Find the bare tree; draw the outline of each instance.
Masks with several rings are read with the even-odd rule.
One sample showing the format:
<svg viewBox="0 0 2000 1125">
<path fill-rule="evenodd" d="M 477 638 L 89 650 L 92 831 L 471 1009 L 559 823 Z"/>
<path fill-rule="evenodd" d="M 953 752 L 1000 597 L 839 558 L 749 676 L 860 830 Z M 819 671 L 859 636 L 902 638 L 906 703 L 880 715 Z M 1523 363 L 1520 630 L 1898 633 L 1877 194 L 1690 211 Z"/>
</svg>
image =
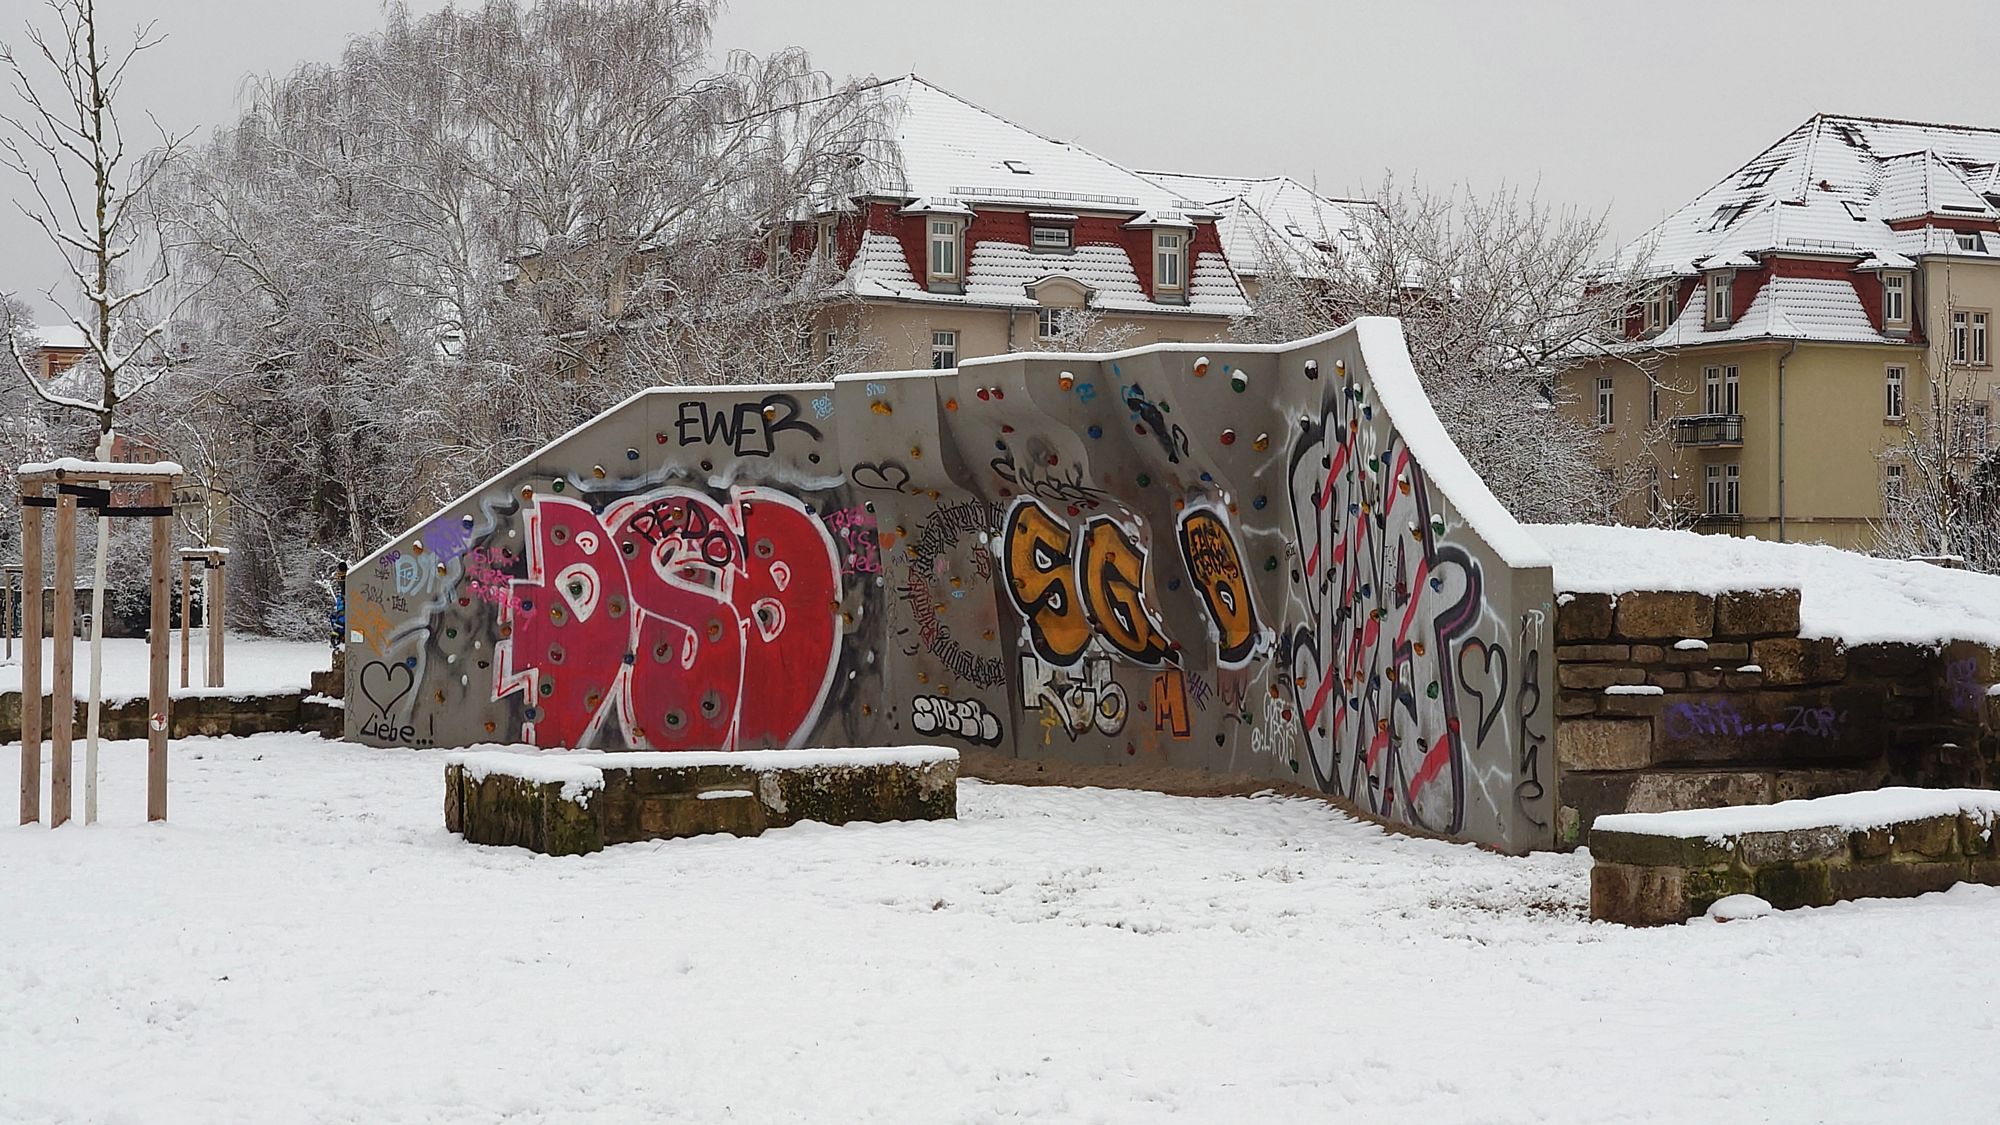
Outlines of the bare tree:
<svg viewBox="0 0 2000 1125">
<path fill-rule="evenodd" d="M 1645 289 L 1637 278 L 1607 271 L 1601 263 L 1604 219 L 1545 204 L 1532 194 L 1504 188 L 1488 196 L 1398 186 L 1392 181 L 1383 187 L 1354 240 L 1335 238 L 1328 222 L 1316 236 L 1281 244 L 1274 237 L 1264 257 L 1270 264 L 1235 330 L 1239 338 L 1271 342 L 1319 333 L 1363 315 L 1392 315 L 1402 319 L 1414 366 L 1445 426 L 1493 491 L 1519 518 L 1531 521 L 1603 521 L 1646 480 L 1647 466 L 1636 462 L 1606 469 L 1598 431 L 1565 411 L 1560 374 L 1588 360 L 1608 360 L 1652 372 L 1657 362 L 1625 340 L 1621 325 Z"/>
<path fill-rule="evenodd" d="M 393 5 L 383 30 L 351 41 L 340 60 L 253 83 L 241 116 L 163 178 L 155 193 L 164 240 L 192 302 L 174 334 L 180 378 L 146 420 L 204 482 L 232 497 L 237 607 L 263 606 L 260 627 L 318 636 L 334 570 L 459 492 L 634 391 L 657 384 L 810 377 L 865 356 L 870 343 L 840 329 L 848 311 L 838 274 L 811 252 L 785 262 L 769 252 L 774 237 L 826 223 L 855 238 L 840 201 L 885 154 L 885 108 L 875 90 L 818 73 L 801 51 L 711 60 L 710 33 L 717 0 L 496 0 L 419 17 Z"/>
<path fill-rule="evenodd" d="M 1054 352 L 1110 352 L 1119 350 L 1129 344 L 1139 333 L 1138 326 L 1128 321 L 1107 323 L 1102 310 L 1094 307 L 1052 308 L 1038 311 L 1038 317 L 1047 316 L 1051 322 L 1048 326 L 1054 330 L 1051 336 L 1041 336 L 1038 331 L 1032 350 Z"/>
</svg>

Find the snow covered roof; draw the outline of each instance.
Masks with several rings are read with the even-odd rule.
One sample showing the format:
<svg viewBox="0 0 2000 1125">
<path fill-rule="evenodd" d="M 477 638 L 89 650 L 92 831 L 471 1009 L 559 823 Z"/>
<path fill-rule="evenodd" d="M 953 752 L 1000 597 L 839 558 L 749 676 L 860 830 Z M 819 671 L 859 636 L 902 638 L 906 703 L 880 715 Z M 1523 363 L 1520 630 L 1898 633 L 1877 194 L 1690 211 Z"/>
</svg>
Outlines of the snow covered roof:
<svg viewBox="0 0 2000 1125">
<path fill-rule="evenodd" d="M 1038 254 L 1019 243 L 977 239 L 977 224 L 971 229 L 963 295 L 928 292 L 913 276 L 901 245 L 894 237 L 878 232 L 865 232 L 847 279 L 858 296 L 939 303 L 1030 308 L 1039 304 L 1027 291 L 1030 286 L 1057 274 L 1074 280 L 1092 293 L 1090 306 L 1097 309 L 1225 316 L 1244 314 L 1249 308 L 1227 264 L 1214 253 L 1197 253 L 1189 277 L 1188 303 L 1184 306 L 1155 304 L 1147 297 L 1124 247 L 1098 243 L 1081 244 L 1062 257 Z"/>
<path fill-rule="evenodd" d="M 1149 171 L 1141 174 L 1207 204 L 1220 214 L 1218 226 L 1225 253 L 1240 273 L 1255 276 L 1268 272 L 1276 263 L 1270 260 L 1273 253 L 1283 255 L 1289 268 L 1311 277 L 1322 268 L 1324 248 L 1358 249 L 1378 206 L 1371 201 L 1325 197 L 1288 176 L 1245 178 Z"/>
<path fill-rule="evenodd" d="M 1669 347 L 1772 339 L 1884 344 L 1908 343 L 1882 335 L 1870 320 L 1853 285 L 1845 280 L 1775 276 L 1765 281 L 1748 307 L 1725 328 L 1705 329 L 1707 284 L 1698 284 L 1670 328 L 1643 343 L 1647 347 Z"/>
<path fill-rule="evenodd" d="M 1903 254 L 1962 253 L 1949 232 L 1893 231 L 1890 224 L 1929 216 L 1948 225 L 1954 217 L 1974 222 L 1999 220 L 2000 130 L 1822 114 L 1813 117 L 1621 250 L 1617 262 L 1652 277 L 1685 274 L 1690 263 L 1774 252 L 1862 257 L 1889 249 Z M 1978 253 L 1992 252 L 1983 240 Z"/>
<path fill-rule="evenodd" d="M 1059 204 L 1063 210 L 1121 211 L 1133 214 L 1158 210 L 1188 210 L 1196 201 L 1078 145 L 1036 133 L 941 88 L 914 73 L 878 86 L 888 102 L 901 164 L 901 177 L 890 176 L 870 187 L 872 193 L 911 197 L 948 197 L 964 203 Z"/>
</svg>

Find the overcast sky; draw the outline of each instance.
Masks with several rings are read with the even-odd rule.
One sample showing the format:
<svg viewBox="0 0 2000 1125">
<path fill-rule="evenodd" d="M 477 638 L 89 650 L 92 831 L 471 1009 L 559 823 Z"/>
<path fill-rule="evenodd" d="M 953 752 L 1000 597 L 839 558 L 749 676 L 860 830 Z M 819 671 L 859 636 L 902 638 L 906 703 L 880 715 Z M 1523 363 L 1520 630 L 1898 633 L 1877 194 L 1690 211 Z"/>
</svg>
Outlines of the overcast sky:
<svg viewBox="0 0 2000 1125">
<path fill-rule="evenodd" d="M 1082 144 L 1128 166 L 1239 175 L 1289 174 L 1332 194 L 1363 192 L 1389 171 L 1445 182 L 1537 184 L 1544 198 L 1608 213 L 1615 237 L 1631 238 L 1817 111 L 2000 126 L 1992 60 L 2000 39 L 2000 5 L 1978 0 L 1681 0 L 1668 4 L 1622 0 L 1406 0 L 1195 3 L 1184 0 L 1016 0 L 914 4 L 904 0 L 738 0 L 718 25 L 718 50 L 805 46 L 823 69 L 841 75 L 917 73 L 1031 129 Z M 135 67 L 127 97 L 175 130 L 204 129 L 230 119 L 243 77 L 336 58 L 345 39 L 380 22 L 379 0 L 97 0 L 114 28 L 153 18 L 170 38 Z M 0 218 L 0 289 L 30 297 L 63 279 L 62 263 L 11 207 Z M 27 0 L 5 0 L 0 39 L 17 44 Z M 0 190 L 21 199 L 21 185 L 8 180 Z"/>
</svg>

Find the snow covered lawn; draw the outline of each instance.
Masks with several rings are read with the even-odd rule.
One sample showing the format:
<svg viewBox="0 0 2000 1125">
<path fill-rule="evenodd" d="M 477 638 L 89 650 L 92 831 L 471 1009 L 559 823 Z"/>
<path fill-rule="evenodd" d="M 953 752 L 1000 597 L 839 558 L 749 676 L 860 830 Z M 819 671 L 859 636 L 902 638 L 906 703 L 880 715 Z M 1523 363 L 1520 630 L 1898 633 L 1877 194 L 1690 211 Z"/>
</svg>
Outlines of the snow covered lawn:
<svg viewBox="0 0 2000 1125">
<path fill-rule="evenodd" d="M 1315 802 L 963 785 L 958 823 L 783 829 L 754 840 L 703 838 L 559 859 L 462 844 L 441 829 L 442 753 L 368 750 L 302 735 L 177 742 L 171 825 L 143 826 L 139 744 L 112 743 L 105 756 L 104 826 L 0 830 L 0 1120 L 97 1122 L 725 1122 L 1887 1121 L 1985 1119 L 2000 1095 L 2000 889 L 1963 887 L 1938 895 L 1640 932 L 1583 922 L 1588 862 L 1578 855 L 1507 859 L 1463 847 L 1384 836 Z M 18 751 L 0 747 L 0 789 L 11 808 Z"/>
<path fill-rule="evenodd" d="M 279 692 L 309 688 L 311 672 L 331 668 L 330 646 L 324 641 L 300 642 L 231 634 L 224 649 L 226 687 L 219 694 Z M 107 699 L 135 698 L 146 694 L 149 656 L 148 643 L 143 639 L 107 638 L 105 644 L 104 688 Z M 189 690 L 179 689 L 180 645 L 178 633 L 173 635 L 169 667 L 169 685 L 175 696 L 215 694 L 202 689 L 206 634 L 198 630 L 191 637 Z M 0 656 L 0 692 L 20 691 L 22 642 L 17 637 L 12 661 Z M 76 638 L 76 694 L 80 698 L 86 694 L 88 682 L 88 641 L 84 638 Z M 45 692 L 52 676 L 53 638 L 43 638 L 43 678 Z"/>
</svg>

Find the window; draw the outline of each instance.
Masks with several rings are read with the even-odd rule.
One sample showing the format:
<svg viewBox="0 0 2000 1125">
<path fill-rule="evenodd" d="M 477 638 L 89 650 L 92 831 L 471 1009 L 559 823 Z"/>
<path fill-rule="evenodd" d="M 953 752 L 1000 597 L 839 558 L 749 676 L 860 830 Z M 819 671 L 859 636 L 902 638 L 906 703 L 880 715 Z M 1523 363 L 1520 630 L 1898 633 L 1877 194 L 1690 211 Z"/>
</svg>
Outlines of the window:
<svg viewBox="0 0 2000 1125">
<path fill-rule="evenodd" d="M 1659 386 L 1655 384 L 1650 387 L 1649 400 L 1649 421 L 1658 422 L 1661 417 L 1661 394 Z"/>
<path fill-rule="evenodd" d="M 1614 424 L 1614 386 L 1613 379 L 1607 375 L 1598 378 L 1597 389 L 1597 421 L 1600 426 L 1609 426 Z"/>
<path fill-rule="evenodd" d="M 1674 308 L 1675 288 L 1673 283 L 1669 282 L 1654 290 L 1646 302 L 1646 331 L 1657 332 L 1666 329 L 1672 322 L 1675 312 Z"/>
<path fill-rule="evenodd" d="M 1867 221 L 1867 216 L 1865 207 L 1861 202 L 1853 200 L 1844 200 L 1843 206 L 1853 221 Z"/>
<path fill-rule="evenodd" d="M 824 220 L 817 225 L 817 239 L 815 247 L 815 257 L 822 263 L 831 264 L 835 261 L 837 248 L 836 225 L 833 220 Z"/>
<path fill-rule="evenodd" d="M 1957 430 L 1954 453 L 1961 456 L 1986 454 L 1990 448 L 1990 433 L 1988 404 L 1984 402 L 1964 402 L 1959 404 L 1956 412 Z"/>
<path fill-rule="evenodd" d="M 1657 517 L 1663 508 L 1663 497 L 1661 485 L 1660 467 L 1656 464 L 1649 467 L 1648 476 L 1647 505 L 1649 515 Z"/>
<path fill-rule="evenodd" d="M 1955 233 L 1955 240 L 1957 248 L 1961 250 L 1976 252 L 1981 249 L 1981 241 L 1979 235 L 1975 232 L 1960 231 Z"/>
<path fill-rule="evenodd" d="M 1907 322 L 1907 275 L 1900 273 L 1884 273 L 1882 277 L 1883 299 L 1882 313 L 1885 324 L 1902 324 Z"/>
<path fill-rule="evenodd" d="M 933 278 L 945 280 L 956 280 L 959 274 L 959 226 L 955 219 L 931 219 L 929 226 L 930 230 L 929 251 L 929 273 Z"/>
<path fill-rule="evenodd" d="M 1712 415 L 1735 415 L 1740 413 L 1739 380 L 1739 369 L 1736 365 L 1706 367 L 1704 373 L 1705 413 Z"/>
<path fill-rule="evenodd" d="M 1720 272 L 1710 275 L 1708 281 L 1707 320 L 1712 325 L 1727 325 L 1731 318 L 1731 302 L 1733 282 L 1733 273 Z"/>
<path fill-rule="evenodd" d="M 1179 291 L 1183 284 L 1183 236 L 1177 232 L 1158 231 L 1155 236 L 1155 289 Z"/>
<path fill-rule="evenodd" d="M 1906 368 L 1901 365 L 1890 365 L 1885 368 L 1885 418 L 1901 420 L 1905 415 L 1905 390 Z"/>
<path fill-rule="evenodd" d="M 1950 341 L 1952 360 L 1958 363 L 1980 366 L 1987 365 L 1987 313 L 1964 310 L 1954 310 L 1951 315 L 1951 332 Z"/>
<path fill-rule="evenodd" d="M 1740 514 L 1740 469 L 1737 463 L 1710 464 L 1705 467 L 1706 514 L 1713 516 L 1735 516 Z"/>
<path fill-rule="evenodd" d="M 1764 186 L 1770 181 L 1776 169 L 1777 165 L 1766 165 L 1762 166 L 1754 166 L 1745 170 L 1738 182 L 1738 188 L 1752 188 Z"/>
<path fill-rule="evenodd" d="M 1038 314 L 1037 337 L 1045 340 L 1059 338 L 1067 326 L 1071 310 L 1062 308 L 1040 308 Z"/>
<path fill-rule="evenodd" d="M 1056 250 L 1068 250 L 1072 248 L 1073 237 L 1072 230 L 1068 227 L 1035 225 L 1031 229 L 1031 244 L 1035 249 Z"/>
<path fill-rule="evenodd" d="M 837 332 L 830 329 L 824 332 L 824 358 L 828 360 L 832 359 L 836 351 L 837 345 Z"/>
<path fill-rule="evenodd" d="M 1883 489 L 1885 508 L 1901 500 L 1904 496 L 1905 468 L 1902 464 L 1892 463 L 1885 466 Z"/>
<path fill-rule="evenodd" d="M 1727 204 L 1719 207 L 1714 213 L 1708 230 L 1720 230 L 1728 227 L 1748 212 L 1753 205 L 1751 200 Z"/>
<path fill-rule="evenodd" d="M 931 364 L 933 369 L 951 369 L 957 367 L 957 332 L 950 330 L 941 330 L 932 332 L 932 343 Z"/>
</svg>

